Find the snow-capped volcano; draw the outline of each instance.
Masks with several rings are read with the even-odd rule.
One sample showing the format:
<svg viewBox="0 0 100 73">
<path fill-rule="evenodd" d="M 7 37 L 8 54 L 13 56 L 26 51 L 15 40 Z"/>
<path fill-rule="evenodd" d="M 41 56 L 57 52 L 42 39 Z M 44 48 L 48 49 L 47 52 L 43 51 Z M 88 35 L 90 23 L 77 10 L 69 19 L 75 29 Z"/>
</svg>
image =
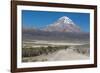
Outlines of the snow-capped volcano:
<svg viewBox="0 0 100 73">
<path fill-rule="evenodd" d="M 61 32 L 80 32 L 81 31 L 79 27 L 68 17 L 66 16 L 62 16 L 62 17 L 57 20 L 57 21 L 52 24 L 48 25 L 44 30 L 46 31 L 50 31 L 50 32 L 54 31 Z"/>
</svg>

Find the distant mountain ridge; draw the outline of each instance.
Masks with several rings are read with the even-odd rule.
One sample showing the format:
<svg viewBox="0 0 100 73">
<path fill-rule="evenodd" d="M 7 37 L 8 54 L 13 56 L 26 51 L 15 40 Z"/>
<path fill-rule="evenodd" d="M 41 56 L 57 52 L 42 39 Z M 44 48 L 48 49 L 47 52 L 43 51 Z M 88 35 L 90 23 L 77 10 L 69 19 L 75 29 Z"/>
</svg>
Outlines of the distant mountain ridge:
<svg viewBox="0 0 100 73">
<path fill-rule="evenodd" d="M 84 42 L 89 42 L 89 37 L 90 37 L 89 33 L 80 33 L 66 32 L 54 32 L 40 31 L 42 30 L 34 31 L 30 30 L 28 31 L 23 31 L 22 34 L 23 36 L 22 37 L 23 41 L 26 41 L 31 40 L 29 41 L 35 40 L 39 40 L 52 41 L 65 41 L 73 43 L 73 42 L 77 43 Z"/>
</svg>

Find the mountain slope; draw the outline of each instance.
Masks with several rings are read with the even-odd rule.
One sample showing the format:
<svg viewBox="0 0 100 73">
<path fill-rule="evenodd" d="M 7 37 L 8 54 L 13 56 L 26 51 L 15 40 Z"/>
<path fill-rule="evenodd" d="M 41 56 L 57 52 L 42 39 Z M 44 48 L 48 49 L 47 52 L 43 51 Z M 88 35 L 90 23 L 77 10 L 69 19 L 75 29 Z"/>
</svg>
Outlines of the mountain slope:
<svg viewBox="0 0 100 73">
<path fill-rule="evenodd" d="M 65 32 L 81 32 L 81 29 L 76 25 L 75 24 L 71 19 L 66 16 L 62 16 L 64 17 L 59 18 L 57 21 L 52 24 L 49 25 L 45 28 L 43 29 L 46 31 L 52 32 L 52 31 Z"/>
</svg>

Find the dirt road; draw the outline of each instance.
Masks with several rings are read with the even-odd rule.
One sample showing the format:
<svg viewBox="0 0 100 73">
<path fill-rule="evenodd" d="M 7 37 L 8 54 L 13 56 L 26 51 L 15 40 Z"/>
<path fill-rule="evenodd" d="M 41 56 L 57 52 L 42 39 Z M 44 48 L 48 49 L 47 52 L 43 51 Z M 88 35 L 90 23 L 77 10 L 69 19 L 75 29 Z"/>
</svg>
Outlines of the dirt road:
<svg viewBox="0 0 100 73">
<path fill-rule="evenodd" d="M 90 57 L 87 56 L 76 52 L 71 49 L 68 49 L 64 50 L 60 50 L 56 52 L 54 53 L 56 54 L 54 54 L 50 57 L 47 59 L 51 61 L 55 61 L 58 60 L 56 61 L 61 60 L 75 60 L 82 59 L 80 60 L 84 59 L 88 59 Z"/>
</svg>

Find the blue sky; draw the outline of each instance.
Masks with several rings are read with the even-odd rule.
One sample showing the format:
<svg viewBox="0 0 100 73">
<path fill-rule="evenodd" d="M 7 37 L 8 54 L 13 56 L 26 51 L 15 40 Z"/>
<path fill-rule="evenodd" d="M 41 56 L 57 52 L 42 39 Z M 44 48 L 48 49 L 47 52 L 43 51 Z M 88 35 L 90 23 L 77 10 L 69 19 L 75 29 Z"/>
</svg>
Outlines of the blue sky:
<svg viewBox="0 0 100 73">
<path fill-rule="evenodd" d="M 46 11 L 38 11 L 26 10 L 22 10 L 22 23 L 23 27 L 28 28 L 41 28 L 39 29 L 43 28 L 47 27 L 46 26 L 51 24 L 58 20 L 60 17 L 65 16 L 69 17 L 74 23 L 82 29 L 82 31 L 89 32 L 90 32 L 90 14 L 88 13 L 78 13 L 72 12 L 74 13 L 70 12 L 52 12 L 48 11 L 50 12 Z"/>
</svg>

